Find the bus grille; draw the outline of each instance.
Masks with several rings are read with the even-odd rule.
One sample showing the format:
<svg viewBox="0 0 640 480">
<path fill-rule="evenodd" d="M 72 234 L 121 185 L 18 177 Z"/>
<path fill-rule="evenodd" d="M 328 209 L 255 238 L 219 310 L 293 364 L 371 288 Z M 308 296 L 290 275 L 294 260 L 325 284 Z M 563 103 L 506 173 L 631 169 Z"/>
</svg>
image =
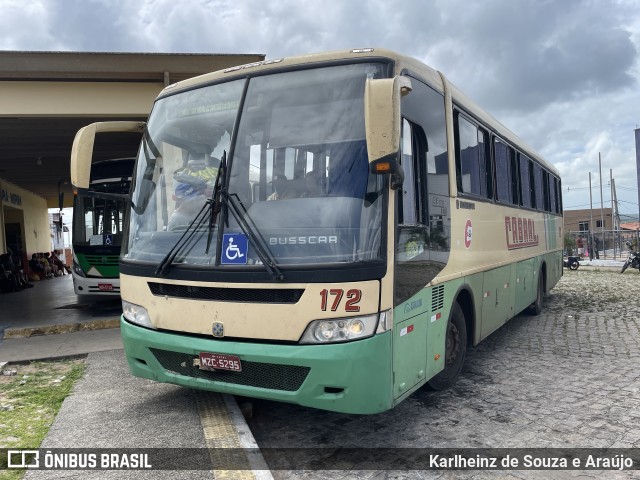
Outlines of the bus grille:
<svg viewBox="0 0 640 480">
<path fill-rule="evenodd" d="M 119 255 L 90 255 L 88 254 L 84 256 L 86 260 L 90 265 L 103 266 L 118 266 L 119 262 Z"/>
<path fill-rule="evenodd" d="M 444 307 L 444 285 L 440 284 L 432 288 L 432 309 L 431 307 L 432 312 L 436 311 Z"/>
<path fill-rule="evenodd" d="M 200 370 L 197 366 L 193 366 L 194 355 L 151 348 L 151 351 L 163 368 L 176 374 L 213 381 L 240 385 L 293 392 L 298 390 L 306 378 L 311 369 L 307 367 L 242 361 L 242 372 Z"/>
<path fill-rule="evenodd" d="M 153 295 L 191 299 L 236 302 L 261 303 L 270 303 L 293 304 L 298 302 L 304 292 L 304 289 L 255 289 L 205 287 L 186 285 L 165 284 L 153 282 L 149 282 L 149 286 Z"/>
</svg>

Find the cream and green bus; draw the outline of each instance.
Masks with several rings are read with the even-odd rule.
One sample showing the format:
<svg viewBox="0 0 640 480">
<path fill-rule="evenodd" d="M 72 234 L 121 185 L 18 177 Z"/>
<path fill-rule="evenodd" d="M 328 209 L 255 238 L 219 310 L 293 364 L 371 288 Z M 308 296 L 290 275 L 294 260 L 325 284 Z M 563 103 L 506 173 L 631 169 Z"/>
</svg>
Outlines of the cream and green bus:
<svg viewBox="0 0 640 480">
<path fill-rule="evenodd" d="M 144 129 L 131 187 L 128 226 L 120 257 L 122 309 L 121 330 L 126 357 L 132 375 L 194 388 L 286 402 L 333 411 L 368 414 L 389 410 L 425 384 L 440 390 L 453 384 L 461 371 L 466 352 L 524 309 L 540 313 L 544 295 L 562 276 L 562 210 L 559 172 L 451 84 L 441 73 L 413 59 L 382 49 L 358 49 L 257 62 L 204 75 L 168 86 L 159 94 L 146 125 L 126 122 L 92 124 L 77 133 L 72 152 L 72 182 L 81 187 L 88 181 L 93 140 L 101 131 Z"/>
</svg>

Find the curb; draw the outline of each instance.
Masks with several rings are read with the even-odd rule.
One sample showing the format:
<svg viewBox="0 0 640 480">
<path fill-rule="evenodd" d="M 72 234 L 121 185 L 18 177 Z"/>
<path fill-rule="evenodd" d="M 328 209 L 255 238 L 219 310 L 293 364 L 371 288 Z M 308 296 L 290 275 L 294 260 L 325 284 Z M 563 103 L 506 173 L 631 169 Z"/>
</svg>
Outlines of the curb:
<svg viewBox="0 0 640 480">
<path fill-rule="evenodd" d="M 62 334 L 103 329 L 116 328 L 120 327 L 120 317 L 101 320 L 94 320 L 76 323 L 45 326 L 18 328 L 9 328 L 4 331 L 4 339 L 22 338 L 26 338 L 34 336 L 50 335 L 55 334 Z"/>
<path fill-rule="evenodd" d="M 257 443 L 254 438 L 242 412 L 234 396 L 229 394 L 221 394 L 226 405 L 228 413 L 235 427 L 240 442 L 243 448 L 259 452 L 248 456 L 248 460 L 252 469 L 253 474 L 257 480 L 274 480 L 270 470 L 260 451 Z"/>
</svg>

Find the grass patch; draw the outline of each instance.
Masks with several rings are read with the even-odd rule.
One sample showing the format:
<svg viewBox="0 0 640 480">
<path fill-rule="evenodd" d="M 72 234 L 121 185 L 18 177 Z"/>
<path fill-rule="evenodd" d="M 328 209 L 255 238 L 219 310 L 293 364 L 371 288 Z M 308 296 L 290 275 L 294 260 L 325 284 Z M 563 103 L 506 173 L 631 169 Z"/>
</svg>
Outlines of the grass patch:
<svg viewBox="0 0 640 480">
<path fill-rule="evenodd" d="M 6 366 L 3 370 L 16 370 L 17 374 L 13 376 L 0 376 L 0 449 L 32 449 L 39 448 L 64 400 L 69 394 L 74 384 L 83 374 L 85 366 L 83 359 L 44 362 L 33 362 L 29 364 Z M 21 479 L 25 470 L 5 470 L 7 466 L 6 454 L 0 453 L 0 479 Z"/>
</svg>

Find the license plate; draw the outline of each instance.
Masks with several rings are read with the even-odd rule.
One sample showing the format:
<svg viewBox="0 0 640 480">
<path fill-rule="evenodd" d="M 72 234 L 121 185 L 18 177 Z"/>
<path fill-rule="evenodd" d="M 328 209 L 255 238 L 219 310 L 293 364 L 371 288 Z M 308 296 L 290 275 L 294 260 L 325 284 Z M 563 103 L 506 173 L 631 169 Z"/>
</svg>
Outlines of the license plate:
<svg viewBox="0 0 640 480">
<path fill-rule="evenodd" d="M 220 370 L 235 371 L 239 372 L 242 371 L 241 362 L 238 356 L 224 354 L 201 352 L 199 355 L 199 368 L 202 370 L 207 370 L 211 371 Z"/>
<path fill-rule="evenodd" d="M 113 291 L 114 288 L 112 284 L 98 284 L 98 287 L 100 291 Z"/>
</svg>

